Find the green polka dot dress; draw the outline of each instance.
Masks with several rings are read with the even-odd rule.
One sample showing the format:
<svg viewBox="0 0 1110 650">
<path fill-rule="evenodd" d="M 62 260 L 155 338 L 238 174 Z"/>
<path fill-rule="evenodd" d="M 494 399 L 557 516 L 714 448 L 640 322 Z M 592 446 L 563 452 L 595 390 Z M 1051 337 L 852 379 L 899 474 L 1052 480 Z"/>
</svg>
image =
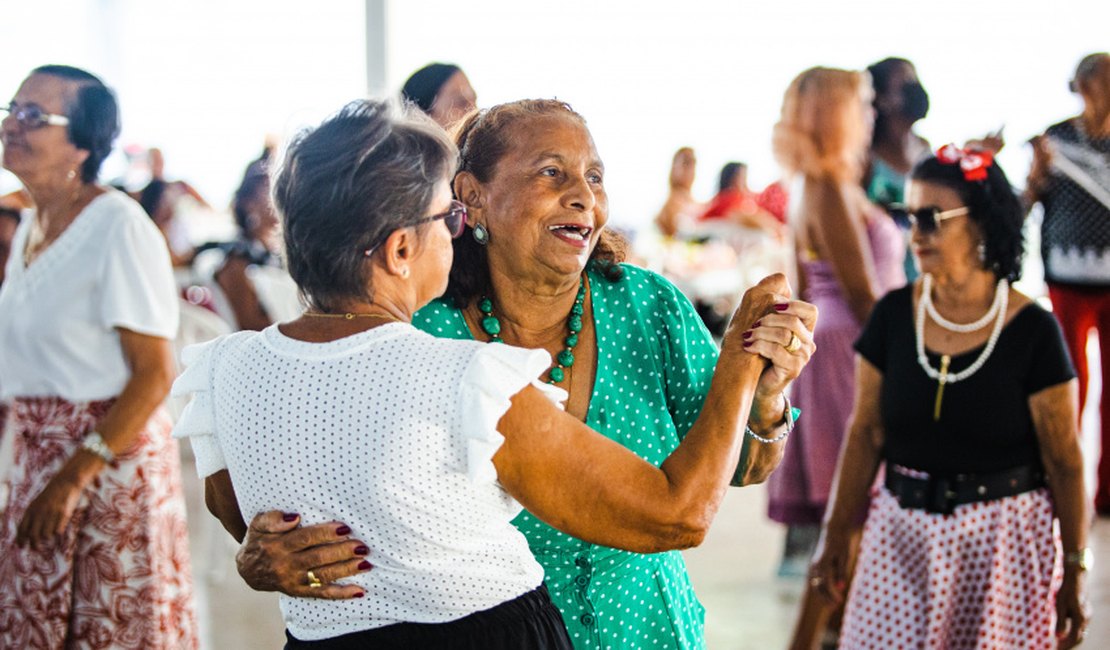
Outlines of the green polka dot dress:
<svg viewBox="0 0 1110 650">
<path fill-rule="evenodd" d="M 699 415 L 718 356 L 718 349 L 688 300 L 673 285 L 659 275 L 624 264 L 624 278 L 612 283 L 591 267 L 589 274 L 598 350 L 596 381 L 586 417 L 586 424 L 658 466 L 677 446 Z M 677 551 L 654 554 L 638 554 L 590 544 L 559 532 L 524 511 L 515 521 L 545 571 L 545 580 L 552 598 L 561 612 L 574 645 L 578 650 L 659 648 L 684 649 L 704 648 L 704 609 L 695 596 L 681 554 Z M 461 312 L 443 301 L 436 301 L 417 313 L 412 324 L 432 334 L 452 338 L 472 338 Z"/>
</svg>

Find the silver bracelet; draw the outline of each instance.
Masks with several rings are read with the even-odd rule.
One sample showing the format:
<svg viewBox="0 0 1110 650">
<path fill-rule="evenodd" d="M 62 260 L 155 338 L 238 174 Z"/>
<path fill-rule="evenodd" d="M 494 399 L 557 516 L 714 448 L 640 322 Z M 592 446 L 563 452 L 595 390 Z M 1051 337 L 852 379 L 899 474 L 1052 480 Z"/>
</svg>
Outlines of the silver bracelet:
<svg viewBox="0 0 1110 650">
<path fill-rule="evenodd" d="M 81 444 L 81 448 L 94 454 L 102 459 L 107 463 L 112 463 L 115 459 L 115 455 L 106 443 L 100 433 L 93 431 L 86 436 Z"/>
<path fill-rule="evenodd" d="M 745 434 L 750 437 L 764 444 L 772 444 L 780 442 L 786 439 L 793 429 L 795 424 L 794 412 L 791 404 L 785 393 L 782 395 L 785 406 L 783 416 L 785 423 L 785 431 L 773 438 L 766 438 L 757 434 L 751 429 L 749 424 L 745 424 Z"/>
</svg>

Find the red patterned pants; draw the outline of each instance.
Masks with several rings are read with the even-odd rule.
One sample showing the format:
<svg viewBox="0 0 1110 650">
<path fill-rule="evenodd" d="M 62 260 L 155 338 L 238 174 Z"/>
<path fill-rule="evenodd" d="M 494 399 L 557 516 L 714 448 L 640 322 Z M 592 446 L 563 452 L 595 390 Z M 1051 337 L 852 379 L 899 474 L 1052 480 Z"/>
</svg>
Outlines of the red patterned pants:
<svg viewBox="0 0 1110 650">
<path fill-rule="evenodd" d="M 163 410 L 153 415 L 131 451 L 121 455 L 88 486 L 66 531 L 43 549 L 20 548 L 15 545 L 16 530 L 26 508 L 52 478 L 111 406 L 112 400 L 78 404 L 55 398 L 16 398 L 10 406 L 3 436 L 14 436 L 13 463 L 8 475 L 10 490 L 0 516 L 0 648 L 55 648 L 194 649 L 198 645 L 177 445 L 170 435 L 171 424 Z"/>
</svg>

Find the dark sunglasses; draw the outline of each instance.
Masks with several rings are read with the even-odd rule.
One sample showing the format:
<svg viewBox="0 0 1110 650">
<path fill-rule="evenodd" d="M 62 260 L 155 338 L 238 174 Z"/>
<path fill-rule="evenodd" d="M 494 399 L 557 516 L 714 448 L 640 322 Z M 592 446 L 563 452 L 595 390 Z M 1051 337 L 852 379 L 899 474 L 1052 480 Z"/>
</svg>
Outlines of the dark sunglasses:
<svg viewBox="0 0 1110 650">
<path fill-rule="evenodd" d="M 35 104 L 19 105 L 12 101 L 7 107 L 0 107 L 0 110 L 8 112 L 25 130 L 34 130 L 49 125 L 66 126 L 71 122 L 67 116 L 47 113 L 42 108 Z"/>
<path fill-rule="evenodd" d="M 466 222 L 467 210 L 465 205 L 461 202 L 457 200 L 452 200 L 447 211 L 419 219 L 402 227 L 411 227 L 443 219 L 453 239 L 458 238 L 464 231 Z M 381 242 L 379 242 L 364 251 L 365 256 L 369 257 L 377 247 L 381 246 Z"/>
<path fill-rule="evenodd" d="M 888 211 L 892 218 L 901 223 L 907 223 L 918 230 L 922 234 L 932 234 L 938 230 L 942 222 L 948 219 L 968 215 L 970 210 L 966 207 L 961 207 L 943 211 L 936 207 L 926 207 L 911 211 L 904 206 L 895 204 L 889 207 Z"/>
</svg>

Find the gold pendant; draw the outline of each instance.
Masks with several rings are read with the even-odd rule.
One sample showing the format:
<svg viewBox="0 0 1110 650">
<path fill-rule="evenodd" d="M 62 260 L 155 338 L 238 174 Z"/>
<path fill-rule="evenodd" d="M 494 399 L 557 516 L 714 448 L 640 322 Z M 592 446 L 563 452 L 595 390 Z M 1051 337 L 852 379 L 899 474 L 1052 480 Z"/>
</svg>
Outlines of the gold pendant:
<svg viewBox="0 0 1110 650">
<path fill-rule="evenodd" d="M 938 384 L 934 408 L 934 421 L 939 421 L 940 415 L 944 388 L 947 382 L 947 378 L 948 370 L 951 359 L 949 355 L 942 355 L 941 360 L 940 375 L 938 380 Z"/>
</svg>

